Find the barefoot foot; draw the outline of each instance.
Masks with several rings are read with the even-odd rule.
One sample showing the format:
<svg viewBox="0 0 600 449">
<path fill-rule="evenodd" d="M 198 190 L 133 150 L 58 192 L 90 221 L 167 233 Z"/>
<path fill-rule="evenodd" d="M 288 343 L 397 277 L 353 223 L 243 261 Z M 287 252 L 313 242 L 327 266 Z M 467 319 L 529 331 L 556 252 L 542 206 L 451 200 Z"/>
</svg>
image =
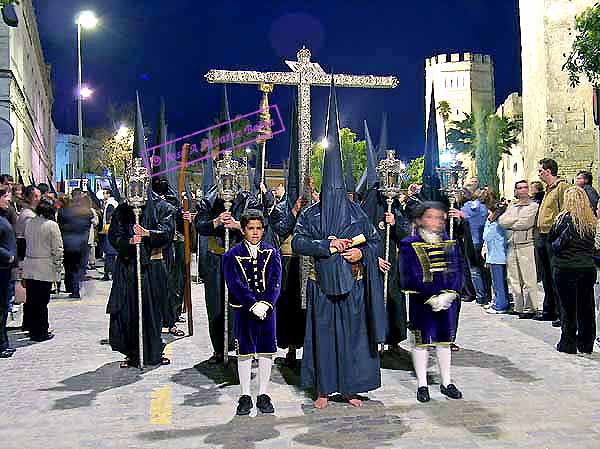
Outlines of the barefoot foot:
<svg viewBox="0 0 600 449">
<path fill-rule="evenodd" d="M 347 402 L 351 405 L 355 407 L 362 407 L 363 403 L 363 401 L 359 399 L 355 398 L 346 398 Z"/>
<path fill-rule="evenodd" d="M 328 397 L 326 396 L 320 396 L 314 403 L 315 408 L 319 409 L 323 409 L 327 407 L 328 403 Z"/>
</svg>

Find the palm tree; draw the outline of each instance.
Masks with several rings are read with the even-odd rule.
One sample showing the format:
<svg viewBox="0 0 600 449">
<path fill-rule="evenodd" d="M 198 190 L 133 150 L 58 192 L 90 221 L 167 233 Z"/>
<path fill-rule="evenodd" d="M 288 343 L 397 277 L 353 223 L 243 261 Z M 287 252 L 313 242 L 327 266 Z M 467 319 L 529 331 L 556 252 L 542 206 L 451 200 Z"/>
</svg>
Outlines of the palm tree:
<svg viewBox="0 0 600 449">
<path fill-rule="evenodd" d="M 520 127 L 518 123 L 506 117 L 499 117 L 484 110 L 477 110 L 470 114 L 465 113 L 465 119 L 451 122 L 450 128 L 447 132 L 447 140 L 457 152 L 468 154 L 476 163 L 477 175 L 481 183 L 489 185 L 498 191 L 499 181 L 497 174 L 498 165 L 504 154 L 510 155 L 510 149 L 518 143 L 518 135 L 520 131 Z"/>
</svg>

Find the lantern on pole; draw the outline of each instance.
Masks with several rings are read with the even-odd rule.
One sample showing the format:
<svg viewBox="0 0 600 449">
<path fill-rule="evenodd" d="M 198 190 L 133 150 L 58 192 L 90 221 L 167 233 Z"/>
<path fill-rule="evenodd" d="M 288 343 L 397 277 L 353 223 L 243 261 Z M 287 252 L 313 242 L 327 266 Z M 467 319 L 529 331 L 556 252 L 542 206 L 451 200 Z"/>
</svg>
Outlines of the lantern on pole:
<svg viewBox="0 0 600 449">
<path fill-rule="evenodd" d="M 467 168 L 463 167 L 462 162 L 454 157 L 449 166 L 439 167 L 436 170 L 440 179 L 441 191 L 445 192 L 449 199 L 451 208 L 454 208 L 457 201 L 464 188 L 464 183 L 468 170 Z M 454 223 L 454 219 L 450 219 L 450 232 L 449 230 L 450 239 L 453 239 Z"/>
<path fill-rule="evenodd" d="M 377 167 L 377 172 L 379 179 L 379 190 L 386 199 L 387 205 L 387 212 L 391 214 L 393 201 L 400 195 L 402 182 L 405 178 L 406 174 L 406 165 L 400 160 L 396 159 L 394 150 L 387 150 L 386 154 L 386 158 L 380 161 Z M 385 261 L 388 261 L 389 257 L 390 231 L 390 224 L 386 223 Z M 384 302 L 387 303 L 388 289 L 387 290 L 388 280 L 388 273 L 386 272 L 384 276 Z"/>
<path fill-rule="evenodd" d="M 223 158 L 216 163 L 217 188 L 219 197 L 223 200 L 226 211 L 230 211 L 233 201 L 238 193 L 241 189 L 240 180 L 247 178 L 246 164 L 233 159 L 231 150 L 223 153 Z M 229 335 L 228 323 L 229 321 L 228 298 L 228 290 L 225 284 L 224 293 L 224 364 L 227 365 L 228 361 Z M 229 251 L 230 242 L 229 229 L 225 227 L 225 251 Z"/>
<path fill-rule="evenodd" d="M 147 201 L 147 191 L 149 183 L 149 176 L 141 158 L 136 158 L 132 161 L 132 165 L 128 173 L 129 181 L 127 192 L 127 202 L 132 207 L 135 217 L 135 223 L 139 226 L 141 212 Z M 140 369 L 143 369 L 144 363 L 143 323 L 141 273 L 141 260 L 140 256 L 141 250 L 141 243 L 136 243 L 136 263 L 137 285 L 138 311 L 139 343 L 139 359 Z"/>
</svg>

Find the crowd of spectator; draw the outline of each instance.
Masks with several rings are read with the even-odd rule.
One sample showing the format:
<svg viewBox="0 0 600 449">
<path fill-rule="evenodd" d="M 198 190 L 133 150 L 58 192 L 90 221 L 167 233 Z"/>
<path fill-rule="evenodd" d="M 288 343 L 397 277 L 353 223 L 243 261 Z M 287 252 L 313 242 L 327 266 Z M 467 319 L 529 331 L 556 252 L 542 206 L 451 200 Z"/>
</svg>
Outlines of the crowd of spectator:
<svg viewBox="0 0 600 449">
<path fill-rule="evenodd" d="M 7 324 L 9 317 L 13 318 L 20 311 L 22 315 L 21 331 L 26 332 L 31 341 L 39 342 L 52 339 L 54 335 L 49 324 L 48 309 L 51 293 L 69 292 L 69 298 L 81 299 L 81 283 L 90 279 L 86 270 L 95 268 L 96 255 L 106 251 L 108 255 L 103 280 L 110 280 L 111 262 L 115 253 L 105 237 L 112 213 L 117 205 L 109 190 L 105 191 L 103 203 L 96 199 L 91 192 L 73 189 L 69 195 L 58 194 L 54 188 L 44 183 L 25 186 L 15 182 L 12 176 L 4 174 L 0 176 L 0 358 L 11 357 L 16 350 L 10 347 L 7 332 Z"/>
</svg>

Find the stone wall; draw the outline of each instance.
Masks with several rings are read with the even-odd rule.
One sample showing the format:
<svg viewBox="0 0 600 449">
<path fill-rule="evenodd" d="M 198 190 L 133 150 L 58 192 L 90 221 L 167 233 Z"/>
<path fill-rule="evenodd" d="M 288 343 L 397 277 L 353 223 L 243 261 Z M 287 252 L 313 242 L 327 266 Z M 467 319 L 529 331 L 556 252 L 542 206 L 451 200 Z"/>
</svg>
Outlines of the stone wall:
<svg viewBox="0 0 600 449">
<path fill-rule="evenodd" d="M 464 113 L 471 114 L 475 108 L 484 108 L 491 112 L 495 109 L 494 67 L 492 59 L 489 55 L 467 53 L 457 54 L 442 54 L 426 59 L 425 65 L 426 79 L 426 92 L 425 99 L 426 115 L 426 130 L 428 121 L 432 84 L 435 90 L 435 101 L 436 107 L 442 101 L 446 101 L 450 104 L 451 114 L 448 122 L 465 119 Z M 438 139 L 440 150 L 446 149 L 446 142 L 444 124 L 438 113 L 437 121 L 438 127 Z"/>
<path fill-rule="evenodd" d="M 537 161 L 543 157 L 550 157 L 558 161 L 561 175 L 572 181 L 579 169 L 588 169 L 596 173 L 598 146 L 597 128 L 593 121 L 591 84 L 584 79 L 579 87 L 573 88 L 569 85 L 568 74 L 561 69 L 571 50 L 571 46 L 575 36 L 575 17 L 585 9 L 595 4 L 597 0 L 519 0 L 521 28 L 524 134 L 524 174 L 529 179 L 537 179 Z"/>
</svg>

